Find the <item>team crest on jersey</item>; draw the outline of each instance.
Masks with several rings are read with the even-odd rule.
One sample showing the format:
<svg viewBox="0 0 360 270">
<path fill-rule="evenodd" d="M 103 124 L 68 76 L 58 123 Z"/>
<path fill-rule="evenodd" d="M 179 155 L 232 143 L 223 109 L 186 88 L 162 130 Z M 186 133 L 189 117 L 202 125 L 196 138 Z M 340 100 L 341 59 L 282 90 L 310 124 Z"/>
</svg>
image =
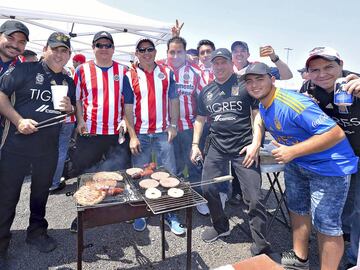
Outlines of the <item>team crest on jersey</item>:
<svg viewBox="0 0 360 270">
<path fill-rule="evenodd" d="M 282 127 L 280 121 L 276 118 L 275 117 L 274 122 L 275 126 L 277 130 L 282 130 Z"/>
<path fill-rule="evenodd" d="M 50 83 L 52 85 L 57 85 L 56 81 L 53 79 L 52 79 Z"/>
<path fill-rule="evenodd" d="M 62 85 L 66 85 L 67 87 L 68 83 L 65 79 L 62 81 Z"/>
<path fill-rule="evenodd" d="M 184 81 L 185 80 L 189 80 L 190 79 L 190 75 L 187 73 L 186 72 L 183 76 Z"/>
<path fill-rule="evenodd" d="M 158 75 L 158 77 L 160 80 L 164 80 L 166 77 L 164 73 L 160 72 Z"/>
<path fill-rule="evenodd" d="M 40 73 L 37 73 L 35 80 L 36 78 L 36 84 L 41 85 L 43 84 L 44 80 L 44 75 Z"/>
<path fill-rule="evenodd" d="M 115 81 L 119 81 L 119 75 L 117 74 L 113 76 L 114 80 Z"/>
<path fill-rule="evenodd" d="M 231 96 L 239 96 L 240 88 L 239 86 L 232 86 L 231 91 Z"/>
<path fill-rule="evenodd" d="M 210 101 L 212 99 L 213 95 L 211 92 L 209 92 L 206 97 L 207 101 Z"/>
</svg>

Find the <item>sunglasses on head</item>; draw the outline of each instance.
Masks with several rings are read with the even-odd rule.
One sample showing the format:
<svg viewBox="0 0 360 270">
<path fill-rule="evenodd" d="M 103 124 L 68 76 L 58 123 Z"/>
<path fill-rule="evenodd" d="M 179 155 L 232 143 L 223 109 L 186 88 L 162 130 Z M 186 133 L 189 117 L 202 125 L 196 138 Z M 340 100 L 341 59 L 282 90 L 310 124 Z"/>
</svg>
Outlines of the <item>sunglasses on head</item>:
<svg viewBox="0 0 360 270">
<path fill-rule="evenodd" d="M 153 47 L 150 47 L 146 48 L 139 48 L 136 50 L 140 53 L 151 52 L 155 51 L 155 48 Z"/>
<path fill-rule="evenodd" d="M 96 43 L 95 46 L 97 48 L 103 49 L 101 48 L 109 49 L 113 47 L 113 44 L 106 44 Z"/>
</svg>

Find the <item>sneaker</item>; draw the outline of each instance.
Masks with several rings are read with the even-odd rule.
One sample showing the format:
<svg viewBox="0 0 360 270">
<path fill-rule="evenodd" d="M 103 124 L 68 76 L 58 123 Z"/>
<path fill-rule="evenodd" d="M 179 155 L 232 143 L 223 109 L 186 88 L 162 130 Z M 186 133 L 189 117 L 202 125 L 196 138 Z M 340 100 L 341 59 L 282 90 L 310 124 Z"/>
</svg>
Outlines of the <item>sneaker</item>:
<svg viewBox="0 0 360 270">
<path fill-rule="evenodd" d="M 220 192 L 219 193 L 220 197 L 223 210 L 224 208 L 225 210 L 225 204 L 227 200 L 228 202 L 228 197 L 226 193 Z"/>
<path fill-rule="evenodd" d="M 50 195 L 56 194 L 58 192 L 62 190 L 66 187 L 66 183 L 64 182 L 59 182 L 61 183 L 57 186 L 51 186 L 49 190 Z"/>
<path fill-rule="evenodd" d="M 73 233 L 77 233 L 77 218 L 75 218 L 72 222 L 70 228 L 70 232 Z"/>
<path fill-rule="evenodd" d="M 290 250 L 282 253 L 281 254 L 281 263 L 284 267 L 285 269 L 298 270 L 309 270 L 309 260 L 303 261 L 295 254 L 294 250 Z"/>
<path fill-rule="evenodd" d="M 239 194 L 234 194 L 228 202 L 231 205 L 240 205 L 242 201 L 242 196 Z"/>
<path fill-rule="evenodd" d="M 201 237 L 203 241 L 208 243 L 216 241 L 219 237 L 226 236 L 230 235 L 230 229 L 227 231 L 222 233 L 218 233 L 215 229 L 214 227 L 209 227 L 204 230 L 201 236 Z"/>
<path fill-rule="evenodd" d="M 201 215 L 206 216 L 210 214 L 209 208 L 208 207 L 206 203 L 199 205 L 196 206 L 197 211 L 201 214 Z"/>
<path fill-rule="evenodd" d="M 34 238 L 30 237 L 28 237 L 26 238 L 26 242 L 27 244 L 35 246 L 40 252 L 44 253 L 48 253 L 54 250 L 57 246 L 57 244 L 55 240 L 46 233 L 44 233 Z"/>
<path fill-rule="evenodd" d="M 139 219 L 135 219 L 133 225 L 134 230 L 140 232 L 145 230 L 147 226 L 147 223 L 145 218 L 137 218 Z"/>
<path fill-rule="evenodd" d="M 177 217 L 176 215 L 172 213 L 169 213 L 165 215 L 165 223 L 175 235 L 181 235 L 185 234 L 185 230 L 183 225 L 179 222 Z"/>
</svg>

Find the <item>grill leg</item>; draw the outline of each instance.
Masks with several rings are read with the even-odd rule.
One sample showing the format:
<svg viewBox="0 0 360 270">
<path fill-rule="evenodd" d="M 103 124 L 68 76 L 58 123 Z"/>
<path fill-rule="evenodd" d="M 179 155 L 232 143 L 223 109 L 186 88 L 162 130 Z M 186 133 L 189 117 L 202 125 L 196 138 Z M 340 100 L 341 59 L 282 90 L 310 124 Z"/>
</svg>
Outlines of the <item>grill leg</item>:
<svg viewBox="0 0 360 270">
<path fill-rule="evenodd" d="M 161 237 L 162 253 L 162 260 L 165 260 L 165 223 L 164 225 L 165 214 L 161 214 Z"/>
<path fill-rule="evenodd" d="M 186 207 L 186 217 L 187 235 L 187 263 L 186 268 L 187 270 L 191 270 L 191 259 L 192 241 L 192 207 L 188 207 L 187 209 Z"/>
<path fill-rule="evenodd" d="M 80 270 L 82 269 L 82 262 L 83 244 L 83 215 L 82 211 L 78 211 L 77 222 L 78 229 L 77 232 L 77 269 Z"/>
</svg>

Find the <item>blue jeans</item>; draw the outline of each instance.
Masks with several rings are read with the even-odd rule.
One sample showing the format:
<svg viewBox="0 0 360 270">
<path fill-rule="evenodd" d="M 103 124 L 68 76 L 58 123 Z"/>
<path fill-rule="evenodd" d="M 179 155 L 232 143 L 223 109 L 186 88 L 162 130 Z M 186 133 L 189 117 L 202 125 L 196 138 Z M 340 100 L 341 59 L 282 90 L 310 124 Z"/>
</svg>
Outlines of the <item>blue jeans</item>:
<svg viewBox="0 0 360 270">
<path fill-rule="evenodd" d="M 311 214 L 312 219 L 312 223 L 317 232 L 330 236 L 338 236 L 342 235 L 341 216 L 348 192 L 350 181 L 350 176 L 323 176 L 308 170 L 300 166 L 294 162 L 286 163 L 284 174 L 286 191 L 286 197 L 288 204 L 289 210 L 299 215 L 307 215 Z"/>
<path fill-rule="evenodd" d="M 184 177 L 183 172 L 186 166 L 188 170 L 188 177 L 187 179 L 191 182 L 199 182 L 201 179 L 201 167 L 196 166 L 191 162 L 190 158 L 190 154 L 192 143 L 193 133 L 193 129 L 188 129 L 177 133 L 177 134 L 173 142 L 174 146 L 174 151 L 176 166 L 176 175 L 179 177 Z"/>
<path fill-rule="evenodd" d="M 64 168 L 64 166 L 67 156 L 69 144 L 74 127 L 75 123 L 63 123 L 61 128 L 60 131 L 59 138 L 58 159 L 56 170 L 53 179 L 52 184 L 53 188 L 59 186 L 61 178 Z"/>
<path fill-rule="evenodd" d="M 132 158 L 133 166 L 142 168 L 146 164 L 150 163 L 152 160 L 152 155 L 155 154 L 156 158 L 156 162 L 158 166 L 162 166 L 166 169 L 171 173 L 174 174 L 176 173 L 175 164 L 174 150 L 173 143 L 168 143 L 168 132 L 161 132 L 163 133 L 147 134 L 138 134 L 138 138 L 140 142 L 140 146 L 141 152 L 137 155 L 133 155 Z"/>
<path fill-rule="evenodd" d="M 349 262 L 355 265 L 357 260 L 359 247 L 360 235 L 360 171 L 359 171 L 351 176 L 351 180 L 350 187 L 347 200 L 344 209 L 342 219 L 344 224 L 343 229 L 346 233 L 350 233 L 350 246 L 346 252 Z M 360 169 L 360 161 L 357 168 Z"/>
</svg>

